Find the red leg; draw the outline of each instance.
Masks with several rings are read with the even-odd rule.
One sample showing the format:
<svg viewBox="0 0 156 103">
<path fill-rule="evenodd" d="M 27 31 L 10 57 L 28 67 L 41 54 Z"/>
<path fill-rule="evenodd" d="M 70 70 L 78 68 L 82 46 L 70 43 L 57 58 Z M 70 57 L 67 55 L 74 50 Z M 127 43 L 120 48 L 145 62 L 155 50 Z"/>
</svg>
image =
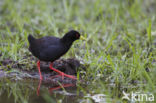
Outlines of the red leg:
<svg viewBox="0 0 156 103">
<path fill-rule="evenodd" d="M 58 73 L 62 76 L 63 79 L 65 75 L 67 77 L 69 78 L 77 80 L 78 79 L 74 76 L 70 75 L 68 75 L 52 67 L 53 65 L 53 63 L 50 63 L 50 69 L 51 69 Z"/>
<path fill-rule="evenodd" d="M 43 79 L 40 69 L 40 61 L 38 61 L 37 64 L 38 69 L 40 77 L 40 80 L 44 80 Z"/>
</svg>

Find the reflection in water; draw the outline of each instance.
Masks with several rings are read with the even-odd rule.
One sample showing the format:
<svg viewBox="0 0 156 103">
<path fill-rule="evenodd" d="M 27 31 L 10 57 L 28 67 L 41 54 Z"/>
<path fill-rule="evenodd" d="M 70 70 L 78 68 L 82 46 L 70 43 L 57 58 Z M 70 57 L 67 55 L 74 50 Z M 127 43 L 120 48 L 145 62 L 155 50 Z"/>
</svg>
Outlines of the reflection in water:
<svg viewBox="0 0 156 103">
<path fill-rule="evenodd" d="M 60 86 L 54 87 L 49 89 L 50 93 L 51 92 L 54 90 L 55 90 L 66 87 L 72 87 L 76 85 L 74 84 L 61 84 Z"/>
<path fill-rule="evenodd" d="M 19 81 L 15 81 L 8 79 L 4 79 L 6 80 L 1 80 L 0 85 L 0 103 L 52 103 L 50 102 L 55 103 L 61 101 L 64 103 L 69 103 L 72 99 L 73 103 L 77 103 L 77 101 L 81 98 L 81 94 L 77 94 L 77 87 L 74 85 L 77 83 L 71 84 L 66 84 L 70 82 L 64 82 L 67 80 L 65 79 L 63 84 L 56 83 L 48 81 L 40 81 L 36 79 L 32 80 L 33 79 L 27 79 Z M 57 89 L 64 88 L 66 87 L 70 87 L 68 88 L 66 88 L 66 92 L 62 91 L 64 90 L 59 90 Z M 53 91 L 56 90 L 58 91 Z M 36 90 L 37 87 L 37 91 Z M 37 94 L 35 93 L 37 92 Z"/>
<path fill-rule="evenodd" d="M 57 90 L 61 88 L 69 87 L 73 87 L 77 85 L 75 83 L 71 84 L 73 83 L 66 84 L 64 83 L 65 84 L 61 84 L 57 83 L 60 85 L 56 86 L 49 88 L 49 90 L 50 94 L 53 90 Z M 37 89 L 37 95 L 38 97 L 40 93 L 40 89 L 42 82 L 42 80 L 40 79 Z"/>
<path fill-rule="evenodd" d="M 42 80 L 40 78 L 39 84 L 37 90 L 37 95 L 39 96 L 41 83 L 42 83 Z"/>
</svg>

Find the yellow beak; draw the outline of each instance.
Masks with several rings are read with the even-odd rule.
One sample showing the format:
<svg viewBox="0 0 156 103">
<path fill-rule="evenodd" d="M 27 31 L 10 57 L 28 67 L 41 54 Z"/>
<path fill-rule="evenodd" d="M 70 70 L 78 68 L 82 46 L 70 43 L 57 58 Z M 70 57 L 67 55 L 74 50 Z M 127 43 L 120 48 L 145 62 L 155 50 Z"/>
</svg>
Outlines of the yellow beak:
<svg viewBox="0 0 156 103">
<path fill-rule="evenodd" d="M 86 42 L 86 38 L 81 35 L 80 38 L 81 40 L 85 40 Z"/>
</svg>

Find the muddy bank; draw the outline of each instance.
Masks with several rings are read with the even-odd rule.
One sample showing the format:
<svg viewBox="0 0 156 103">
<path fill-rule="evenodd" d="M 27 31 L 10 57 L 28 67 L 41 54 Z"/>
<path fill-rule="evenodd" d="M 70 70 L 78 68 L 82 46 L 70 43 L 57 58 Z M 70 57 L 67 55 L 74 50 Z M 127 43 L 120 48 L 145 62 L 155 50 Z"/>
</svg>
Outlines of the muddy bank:
<svg viewBox="0 0 156 103">
<path fill-rule="evenodd" d="M 11 59 L 6 59 L 2 61 L 0 61 L 0 79 L 9 78 L 13 80 L 17 80 L 30 79 L 37 80 L 39 79 L 39 75 L 38 70 L 36 64 L 36 63 L 31 64 L 30 69 L 22 69 L 23 67 L 27 67 L 27 64 L 19 63 L 21 62 L 10 60 Z M 61 59 L 57 60 L 53 63 L 53 67 L 67 74 L 73 75 L 77 75 L 77 71 L 84 70 L 85 70 L 85 67 L 82 65 L 81 65 L 79 60 L 72 58 L 68 58 L 70 59 Z M 60 76 L 55 76 L 58 74 L 50 69 L 49 68 L 49 63 L 45 62 L 41 62 L 41 70 L 43 78 L 43 82 L 54 82 L 54 83 L 59 81 L 61 83 L 72 83 L 76 81 L 65 77 L 63 78 Z M 31 61 L 30 63 L 32 63 Z"/>
</svg>

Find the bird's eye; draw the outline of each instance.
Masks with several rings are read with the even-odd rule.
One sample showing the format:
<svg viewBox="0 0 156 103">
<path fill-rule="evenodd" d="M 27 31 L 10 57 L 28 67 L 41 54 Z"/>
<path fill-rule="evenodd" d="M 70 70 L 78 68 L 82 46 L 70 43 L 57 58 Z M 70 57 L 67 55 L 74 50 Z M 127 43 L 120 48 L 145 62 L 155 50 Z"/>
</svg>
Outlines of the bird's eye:
<svg viewBox="0 0 156 103">
<path fill-rule="evenodd" d="M 79 38 L 79 34 L 76 34 L 76 37 Z"/>
</svg>

